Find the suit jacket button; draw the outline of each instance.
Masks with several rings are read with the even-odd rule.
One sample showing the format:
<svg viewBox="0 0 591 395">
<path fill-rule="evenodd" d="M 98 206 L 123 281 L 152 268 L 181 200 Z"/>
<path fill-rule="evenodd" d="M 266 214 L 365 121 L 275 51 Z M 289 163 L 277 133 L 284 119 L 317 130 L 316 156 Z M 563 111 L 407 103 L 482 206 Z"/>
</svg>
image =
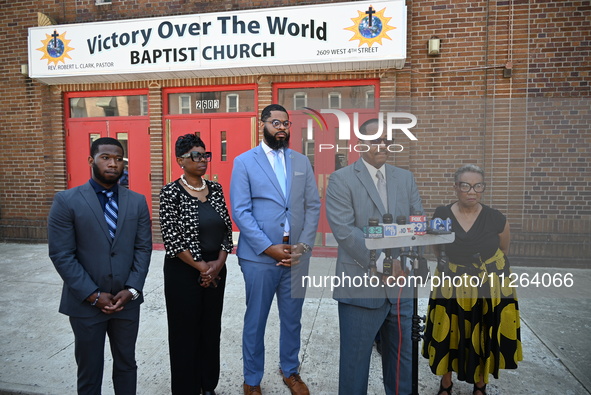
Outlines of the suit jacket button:
<svg viewBox="0 0 591 395">
<path fill-rule="evenodd" d="M 114 257 L 116 255 L 113 251 L 111 254 L 111 257 Z"/>
<path fill-rule="evenodd" d="M 280 223 L 280 226 L 283 227 L 284 227 L 284 223 Z"/>
</svg>

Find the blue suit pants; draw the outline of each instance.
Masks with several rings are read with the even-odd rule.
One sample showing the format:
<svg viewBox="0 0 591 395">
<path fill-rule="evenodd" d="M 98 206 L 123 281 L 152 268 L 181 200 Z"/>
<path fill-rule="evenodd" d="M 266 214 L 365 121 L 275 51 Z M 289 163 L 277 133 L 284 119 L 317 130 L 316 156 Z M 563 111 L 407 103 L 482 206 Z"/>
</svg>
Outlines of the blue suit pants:
<svg viewBox="0 0 591 395">
<path fill-rule="evenodd" d="M 246 310 L 244 318 L 243 339 L 243 358 L 245 383 L 252 386 L 260 385 L 264 372 L 265 347 L 264 343 L 267 318 L 275 295 L 277 295 L 277 301 L 280 323 L 280 365 L 284 376 L 288 377 L 299 370 L 299 357 L 302 307 L 304 299 L 292 297 L 291 288 L 291 268 L 279 266 L 274 264 L 255 262 L 238 258 L 245 282 L 246 296 Z"/>
<path fill-rule="evenodd" d="M 75 338 L 75 358 L 77 363 L 78 389 L 78 395 L 100 395 L 102 386 L 104 359 L 104 351 L 106 334 L 109 338 L 113 362 L 112 376 L 115 395 L 135 395 L 137 382 L 137 367 L 135 357 L 135 349 L 139 326 L 139 308 L 126 311 L 127 315 L 132 314 L 134 318 L 116 318 L 102 313 L 95 317 L 88 318 L 70 317 L 70 322 Z"/>
<path fill-rule="evenodd" d="M 340 331 L 339 395 L 347 395 L 354 394 L 358 395 L 367 394 L 369 369 L 373 343 L 379 330 L 382 344 L 382 365 L 385 393 L 389 395 L 399 394 L 401 395 L 412 394 L 412 341 L 411 337 L 412 317 L 412 299 L 397 299 L 393 304 L 387 298 L 381 307 L 374 309 L 339 302 L 338 307 Z"/>
</svg>

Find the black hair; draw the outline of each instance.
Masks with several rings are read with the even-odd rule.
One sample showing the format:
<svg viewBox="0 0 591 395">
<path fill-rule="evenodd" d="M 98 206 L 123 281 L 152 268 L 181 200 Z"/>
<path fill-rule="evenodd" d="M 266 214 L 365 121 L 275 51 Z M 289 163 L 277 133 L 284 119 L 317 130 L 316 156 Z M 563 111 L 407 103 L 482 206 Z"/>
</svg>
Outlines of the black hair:
<svg viewBox="0 0 591 395">
<path fill-rule="evenodd" d="M 176 157 L 180 157 L 184 154 L 190 151 L 191 148 L 196 147 L 202 147 L 206 150 L 206 146 L 200 137 L 194 134 L 186 134 L 182 136 L 179 136 L 176 142 L 175 147 L 175 151 Z"/>
<path fill-rule="evenodd" d="M 123 151 L 125 150 L 124 149 L 122 145 L 117 139 L 110 137 L 102 137 L 92 142 L 90 150 L 90 156 L 94 158 L 94 156 L 98 153 L 99 149 L 99 146 L 104 145 L 114 145 L 119 147 Z"/>
<path fill-rule="evenodd" d="M 280 111 L 285 113 L 288 114 L 287 110 L 282 106 L 278 104 L 271 104 L 264 108 L 261 113 L 261 121 L 265 121 L 271 116 L 271 112 L 274 111 Z"/>
</svg>

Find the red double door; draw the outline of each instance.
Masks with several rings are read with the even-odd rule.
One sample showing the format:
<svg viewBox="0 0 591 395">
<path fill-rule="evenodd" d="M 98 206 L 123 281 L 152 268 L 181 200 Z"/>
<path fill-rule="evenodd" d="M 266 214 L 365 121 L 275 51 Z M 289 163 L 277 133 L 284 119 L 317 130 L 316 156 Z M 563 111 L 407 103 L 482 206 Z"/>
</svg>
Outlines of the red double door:
<svg viewBox="0 0 591 395">
<path fill-rule="evenodd" d="M 149 119 L 145 117 L 123 117 L 119 118 L 90 120 L 86 118 L 74 119 L 69 119 L 66 128 L 66 160 L 68 189 L 83 184 L 91 178 L 91 169 L 88 163 L 88 159 L 90 155 L 90 146 L 93 141 L 102 137 L 111 137 L 120 141 L 124 148 L 124 155 L 126 162 L 124 176 L 120 179 L 120 184 L 146 196 L 149 208 L 151 205 L 150 143 L 149 130 Z"/>
<path fill-rule="evenodd" d="M 180 177 L 182 170 L 176 161 L 175 144 L 179 136 L 187 134 L 196 134 L 203 140 L 207 151 L 212 152 L 212 159 L 208 166 L 205 178 L 221 183 L 228 208 L 230 207 L 230 182 L 234 158 L 258 144 L 256 140 L 256 117 L 242 116 L 231 116 L 226 113 L 222 116 L 196 117 L 185 117 L 179 116 L 171 117 L 165 120 L 165 176 L 165 182 L 174 181 Z M 234 225 L 234 231 L 238 230 Z"/>
</svg>

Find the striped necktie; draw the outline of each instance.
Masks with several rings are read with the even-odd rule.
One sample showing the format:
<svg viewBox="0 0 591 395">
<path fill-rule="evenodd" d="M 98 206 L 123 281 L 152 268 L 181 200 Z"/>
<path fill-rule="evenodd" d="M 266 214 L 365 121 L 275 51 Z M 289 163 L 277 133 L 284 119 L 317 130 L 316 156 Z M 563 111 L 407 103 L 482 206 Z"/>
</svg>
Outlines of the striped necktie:
<svg viewBox="0 0 591 395">
<path fill-rule="evenodd" d="M 385 180 L 384 176 L 380 170 L 377 170 L 376 175 L 376 176 L 378 180 L 377 185 L 377 189 L 380 197 L 383 203 L 386 213 L 388 210 L 388 206 L 387 189 Z"/>
<path fill-rule="evenodd" d="M 111 238 L 114 238 L 116 230 L 118 214 L 118 206 L 116 202 L 113 198 L 114 191 L 103 190 L 102 193 L 104 193 L 108 199 L 108 201 L 105 206 L 104 214 L 108 227 Z"/>
</svg>

